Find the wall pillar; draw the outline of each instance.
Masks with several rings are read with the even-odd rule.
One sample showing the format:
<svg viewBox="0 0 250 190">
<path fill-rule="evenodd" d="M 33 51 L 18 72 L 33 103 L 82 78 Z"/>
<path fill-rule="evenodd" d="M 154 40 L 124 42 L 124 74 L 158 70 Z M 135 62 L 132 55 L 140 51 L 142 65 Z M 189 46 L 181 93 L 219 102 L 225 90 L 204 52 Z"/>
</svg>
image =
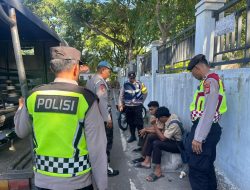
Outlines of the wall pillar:
<svg viewBox="0 0 250 190">
<path fill-rule="evenodd" d="M 213 18 L 213 11 L 217 10 L 224 6 L 226 0 L 202 0 L 195 6 L 196 12 L 195 14 L 196 18 L 196 25 L 195 46 L 195 55 L 200 54 L 204 54 L 209 61 L 213 61 L 214 43 L 214 38 L 215 22 L 215 18 Z"/>
</svg>

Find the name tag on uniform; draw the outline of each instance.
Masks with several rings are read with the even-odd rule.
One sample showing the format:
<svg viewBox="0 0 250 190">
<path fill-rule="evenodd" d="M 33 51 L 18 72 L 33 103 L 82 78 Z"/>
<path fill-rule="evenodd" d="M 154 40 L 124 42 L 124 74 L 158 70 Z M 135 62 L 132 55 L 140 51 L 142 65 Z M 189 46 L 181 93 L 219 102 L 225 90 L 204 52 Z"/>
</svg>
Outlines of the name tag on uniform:
<svg viewBox="0 0 250 190">
<path fill-rule="evenodd" d="M 73 97 L 57 95 L 37 95 L 35 107 L 35 112 L 48 112 L 59 113 L 76 114 L 77 110 L 78 103 L 79 99 L 78 97 Z"/>
</svg>

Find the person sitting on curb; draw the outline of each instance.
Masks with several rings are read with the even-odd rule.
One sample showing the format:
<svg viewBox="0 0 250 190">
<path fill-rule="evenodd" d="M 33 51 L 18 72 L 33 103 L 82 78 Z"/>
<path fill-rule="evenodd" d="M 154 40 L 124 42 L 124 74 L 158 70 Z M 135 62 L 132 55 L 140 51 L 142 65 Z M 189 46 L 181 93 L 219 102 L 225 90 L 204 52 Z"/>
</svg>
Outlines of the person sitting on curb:
<svg viewBox="0 0 250 190">
<path fill-rule="evenodd" d="M 156 123 L 156 119 L 155 114 L 157 110 L 159 107 L 159 103 L 156 101 L 151 101 L 150 103 L 149 101 L 148 107 L 150 116 L 149 121 L 150 126 L 148 127 L 146 127 L 139 131 L 139 134 L 142 138 L 143 136 L 142 148 L 133 150 L 134 152 L 138 152 L 141 151 L 142 156 L 133 160 L 132 161 L 133 164 L 140 162 L 143 162 L 145 158 L 145 146 L 147 139 L 147 135 L 151 133 L 155 133 L 154 127 L 152 126 Z M 159 122 L 158 122 L 159 124 L 161 123 Z M 160 127 L 163 125 L 159 126 Z"/>
<path fill-rule="evenodd" d="M 146 177 L 147 181 L 151 182 L 155 181 L 163 176 L 161 169 L 161 160 L 162 150 L 173 153 L 180 153 L 180 151 L 178 147 L 178 143 L 180 143 L 182 139 L 182 134 L 181 129 L 179 126 L 180 121 L 179 120 L 176 114 L 170 114 L 169 109 L 165 107 L 161 107 L 157 109 L 156 114 L 157 122 L 160 122 L 164 124 L 164 129 L 160 130 L 157 125 L 158 124 L 154 124 L 155 134 L 151 134 L 148 138 L 146 145 L 146 151 L 145 149 L 146 156 L 145 160 L 141 163 L 139 163 L 135 164 L 135 167 L 148 169 L 151 168 L 151 154 L 152 156 L 152 163 L 155 164 L 155 168 L 153 173 Z"/>
</svg>

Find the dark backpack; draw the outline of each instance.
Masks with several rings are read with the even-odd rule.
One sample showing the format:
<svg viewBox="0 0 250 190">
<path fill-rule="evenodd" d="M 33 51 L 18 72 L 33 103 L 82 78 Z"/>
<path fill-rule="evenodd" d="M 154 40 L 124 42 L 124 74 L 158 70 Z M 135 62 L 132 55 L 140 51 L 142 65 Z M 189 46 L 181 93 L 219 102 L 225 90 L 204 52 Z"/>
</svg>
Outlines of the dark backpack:
<svg viewBox="0 0 250 190">
<path fill-rule="evenodd" d="M 175 139 L 177 145 L 180 152 L 183 163 L 187 163 L 188 157 L 187 159 L 187 154 L 185 148 L 187 140 L 187 139 L 189 132 L 186 132 L 188 131 L 184 129 L 182 122 L 181 122 L 178 120 L 173 120 L 169 123 L 168 127 L 169 126 L 172 124 L 176 123 L 179 127 L 181 131 L 182 135 L 182 141 L 178 143 Z"/>
</svg>

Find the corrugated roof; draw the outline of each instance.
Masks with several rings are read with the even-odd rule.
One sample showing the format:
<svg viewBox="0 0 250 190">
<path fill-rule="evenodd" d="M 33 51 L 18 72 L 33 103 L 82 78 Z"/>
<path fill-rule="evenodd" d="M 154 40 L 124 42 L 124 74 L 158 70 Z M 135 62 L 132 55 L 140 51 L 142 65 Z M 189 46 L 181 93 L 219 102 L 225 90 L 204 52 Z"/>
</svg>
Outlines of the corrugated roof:
<svg viewBox="0 0 250 190">
<path fill-rule="evenodd" d="M 34 14 L 19 1 L 17 0 L 0 0 L 0 2 L 3 6 L 5 9 L 9 4 L 9 6 L 14 8 L 16 9 L 17 21 L 18 28 L 19 32 L 20 40 L 45 40 L 63 42 L 63 41 L 56 33 L 56 32 L 49 28 L 39 17 Z M 9 26 L 0 19 L 0 40 L 7 40 L 11 39 L 10 30 Z"/>
</svg>

